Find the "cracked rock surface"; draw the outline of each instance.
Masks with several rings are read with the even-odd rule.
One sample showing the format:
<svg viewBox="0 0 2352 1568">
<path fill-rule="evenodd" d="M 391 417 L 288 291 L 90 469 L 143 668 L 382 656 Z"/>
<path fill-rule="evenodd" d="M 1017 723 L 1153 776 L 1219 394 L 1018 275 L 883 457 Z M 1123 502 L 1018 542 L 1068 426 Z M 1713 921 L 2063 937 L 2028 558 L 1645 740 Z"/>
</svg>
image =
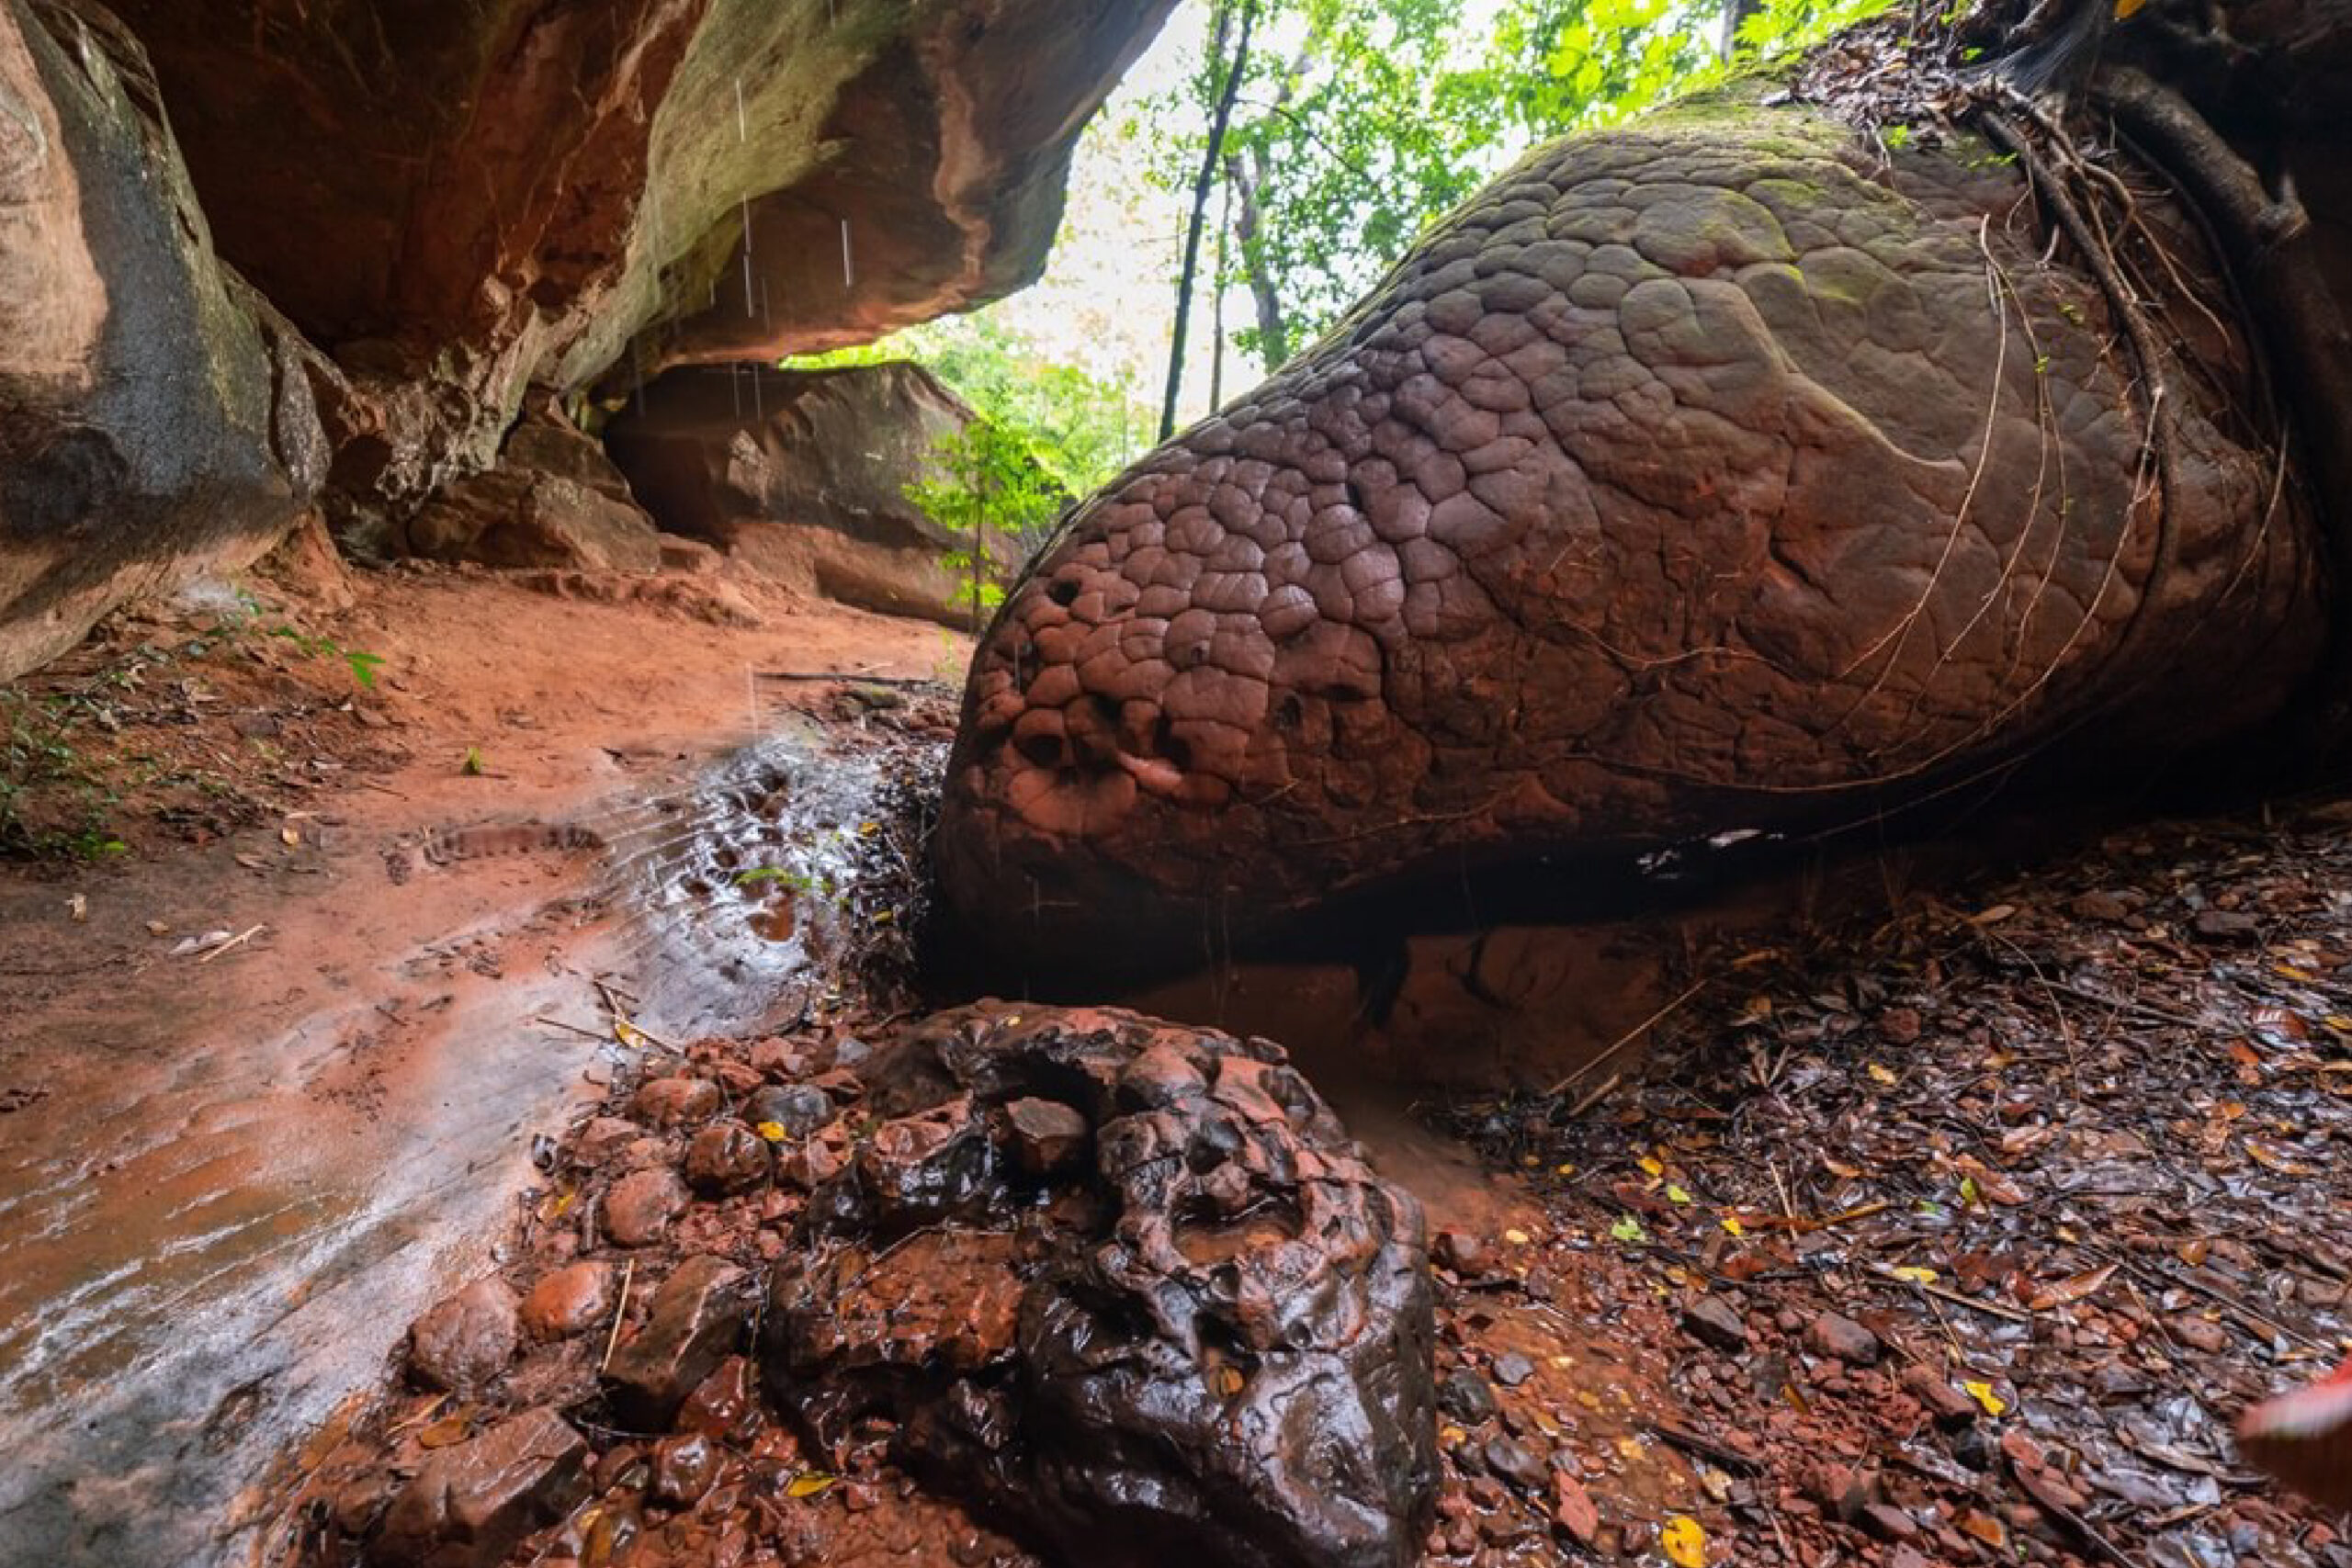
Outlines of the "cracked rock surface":
<svg viewBox="0 0 2352 1568">
<path fill-rule="evenodd" d="M 1079 1562 L 1384 1568 L 1414 1561 L 1435 1484 L 1432 1301 L 1421 1212 L 1413 1198 L 1375 1177 L 1327 1106 L 1274 1046 L 1103 1010 L 1030 1010 L 988 1002 L 931 1019 L 868 1077 L 871 1108 L 884 1118 L 841 1172 L 816 1190 L 771 1285 L 760 1351 L 770 1393 L 818 1453 L 840 1447 L 867 1416 L 897 1421 L 899 1456 L 934 1483 L 1017 1519 Z"/>
<path fill-rule="evenodd" d="M 1009 950 L 1117 960 L 1182 932 L 1276 920 L 1339 894 L 1420 872 L 1519 862 L 1549 849 L 1627 858 L 1693 835 L 1852 818 L 2067 740 L 2143 756 L 2246 729 L 2279 708 L 2314 656 L 2324 621 L 2312 532 L 2252 392 L 2245 344 L 2170 283 L 2211 270 L 2176 209 L 2151 186 L 2133 194 L 2167 260 L 2124 254 L 2163 344 L 2161 425 L 2103 291 L 2063 247 L 2043 265 L 2047 236 L 2018 170 L 1973 139 L 1892 152 L 1813 110 L 1703 102 L 1538 152 L 1430 236 L 1317 349 L 1146 460 L 1080 512 L 1010 600 L 974 662 L 939 841 L 948 897 Z"/>
</svg>

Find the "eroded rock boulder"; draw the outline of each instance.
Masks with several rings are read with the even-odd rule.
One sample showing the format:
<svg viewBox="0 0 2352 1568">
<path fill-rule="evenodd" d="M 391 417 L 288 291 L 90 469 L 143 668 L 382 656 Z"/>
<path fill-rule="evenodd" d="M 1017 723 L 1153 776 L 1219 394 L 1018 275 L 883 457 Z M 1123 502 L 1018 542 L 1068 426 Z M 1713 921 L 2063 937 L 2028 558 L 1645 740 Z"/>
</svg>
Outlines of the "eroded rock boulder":
<svg viewBox="0 0 2352 1568">
<path fill-rule="evenodd" d="M 393 1499 L 367 1551 L 370 1568 L 492 1568 L 528 1531 L 559 1517 L 587 1490 L 583 1475 L 588 1449 L 577 1432 L 555 1411 L 542 1407 L 512 1417 L 467 1440 L 429 1453 L 417 1472 Z"/>
<path fill-rule="evenodd" d="M 931 1019 L 867 1075 L 879 1127 L 815 1193 L 771 1286 L 760 1348 L 769 1393 L 823 1452 L 868 1415 L 896 1420 L 900 1457 L 933 1480 L 1054 1541 L 1070 1561 L 1106 1565 L 1216 1562 L 1260 1568 L 1399 1568 L 1416 1559 L 1435 1479 L 1432 1302 L 1421 1213 L 1414 1199 L 1375 1177 L 1327 1107 L 1274 1046 L 1106 1010 L 1033 1010 L 989 1003 Z"/>
<path fill-rule="evenodd" d="M 0 6 L 0 681 L 62 651 L 121 598 L 259 558 L 301 518 L 326 474 L 327 450 L 293 332 L 218 258 L 140 44 L 102 10 L 62 0 L 7 0 Z"/>
<path fill-rule="evenodd" d="M 636 502 L 624 478 L 615 469 L 599 445 L 569 423 L 551 394 L 535 397 L 505 440 L 494 467 L 444 486 L 421 510 L 394 528 L 391 543 L 400 553 L 446 561 L 472 561 L 496 567 L 653 573 L 666 565 L 662 534 Z"/>
<path fill-rule="evenodd" d="M 709 542 L 771 580 L 859 607 L 969 626 L 974 619 L 967 577 L 943 565 L 943 556 L 970 550 L 970 532 L 942 526 L 907 497 L 907 485 L 938 476 L 937 444 L 971 425 L 976 413 L 927 371 L 909 362 L 827 370 L 788 371 L 750 366 L 680 368 L 652 383 L 606 425 L 606 446 L 644 507 L 667 532 Z M 1017 541 L 990 540 L 995 574 L 1008 581 L 1027 548 Z"/>
<path fill-rule="evenodd" d="M 1894 149 L 1808 107 L 1715 101 L 1541 150 L 1431 234 L 1321 346 L 1148 459 L 1080 512 L 1008 603 L 975 659 L 937 845 L 947 897 L 989 937 L 1057 964 L 1180 950 L 1377 885 L 1566 854 L 1611 864 L 1711 833 L 1849 822 L 2054 750 L 2110 767 L 2252 729 L 2288 701 L 2320 649 L 2325 619 L 2315 533 L 2237 332 L 2153 265 L 2141 270 L 2150 362 L 2138 364 L 2114 292 L 2044 230 L 2017 164 L 1973 136 Z M 2192 225 L 2152 181 L 2135 177 L 2134 208 L 2186 280 L 2214 272 Z"/>
<path fill-rule="evenodd" d="M 820 6 L 759 0 L 488 0 L 457 8 L 373 0 L 290 6 L 269 0 L 119 0 L 117 10 L 149 47 L 221 248 L 337 363 L 329 397 L 338 507 L 402 515 L 448 480 L 488 467 L 533 381 L 574 391 L 608 374 L 620 389 L 676 361 L 755 359 L 850 343 L 1009 293 L 1040 270 L 1059 219 L 1062 183 L 1079 130 L 1170 8 L 1173 0 L 1005 0 L 977 8 L 844 0 Z"/>
</svg>

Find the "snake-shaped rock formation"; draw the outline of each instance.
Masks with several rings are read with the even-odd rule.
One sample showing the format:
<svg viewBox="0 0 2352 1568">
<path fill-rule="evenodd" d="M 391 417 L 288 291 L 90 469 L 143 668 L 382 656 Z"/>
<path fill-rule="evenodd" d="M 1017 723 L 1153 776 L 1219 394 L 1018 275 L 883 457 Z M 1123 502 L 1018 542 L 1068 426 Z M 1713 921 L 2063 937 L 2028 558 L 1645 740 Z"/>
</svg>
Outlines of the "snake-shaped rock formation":
<svg viewBox="0 0 2352 1568">
<path fill-rule="evenodd" d="M 1895 148 L 1805 107 L 1706 102 L 1541 150 L 1431 233 L 1329 338 L 1250 395 L 1153 453 L 1075 513 L 1005 605 L 974 662 L 937 844 L 947 898 L 1010 950 L 1111 962 L 1186 932 L 1274 923 L 1351 890 L 1562 852 L 1629 856 L 1699 835 L 1852 818 L 2056 747 L 2120 760 L 2243 731 L 2283 705 L 2323 641 L 2320 547 L 2208 254 L 2158 182 L 2130 173 L 2137 228 L 2119 240 L 2110 274 L 2058 241 L 2018 161 L 1968 134 Z"/>
</svg>

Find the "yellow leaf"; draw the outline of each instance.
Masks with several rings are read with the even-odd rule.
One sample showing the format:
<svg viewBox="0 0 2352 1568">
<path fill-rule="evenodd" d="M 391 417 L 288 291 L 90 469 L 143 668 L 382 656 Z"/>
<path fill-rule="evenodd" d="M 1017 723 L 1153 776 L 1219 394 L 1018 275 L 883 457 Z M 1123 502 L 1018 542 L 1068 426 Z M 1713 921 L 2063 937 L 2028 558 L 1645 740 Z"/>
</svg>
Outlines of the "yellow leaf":
<svg viewBox="0 0 2352 1568">
<path fill-rule="evenodd" d="M 1239 1394 L 1246 1385 L 1246 1378 L 1238 1368 L 1228 1364 L 1216 1368 L 1213 1381 L 1216 1391 L 1220 1397 L 1230 1398 Z"/>
<path fill-rule="evenodd" d="M 643 1038 L 640 1032 L 626 1020 L 615 1020 L 613 1031 L 616 1042 L 626 1046 L 636 1046 Z"/>
<path fill-rule="evenodd" d="M 1883 1085 L 1893 1086 L 1899 1081 L 1896 1074 L 1883 1065 L 1872 1063 L 1868 1066 L 1868 1074 L 1875 1081 Z"/>
<path fill-rule="evenodd" d="M 1571 1177 L 1576 1173 L 1577 1168 L 1573 1163 L 1564 1162 L 1555 1167 L 1555 1174 L 1561 1177 Z"/>
<path fill-rule="evenodd" d="M 754 1131 L 763 1140 L 773 1144 L 780 1144 L 787 1139 L 786 1130 L 778 1122 L 768 1121 L 755 1124 Z"/>
<path fill-rule="evenodd" d="M 1646 1174 L 1654 1178 L 1663 1177 L 1665 1167 L 1656 1156 L 1645 1156 L 1638 1162 L 1640 1168 Z"/>
<path fill-rule="evenodd" d="M 2119 21 L 2128 19 L 2143 8 L 2146 0 L 2116 0 L 2114 10 L 2114 18 Z"/>
<path fill-rule="evenodd" d="M 1676 1516 L 1668 1520 L 1661 1534 L 1661 1543 L 1668 1557 L 1679 1568 L 1706 1568 L 1706 1537 L 1703 1529 L 1697 1520 L 1687 1516 Z"/>
<path fill-rule="evenodd" d="M 1722 1227 L 1727 1234 L 1736 1238 L 1739 1238 L 1745 1235 L 1745 1228 L 1736 1217 L 1725 1215 L 1720 1221 Z"/>
<path fill-rule="evenodd" d="M 1935 1269 L 1914 1266 L 1894 1267 L 1891 1271 L 1893 1277 L 1909 1282 L 1919 1284 L 1934 1284 L 1939 1277 Z"/>
<path fill-rule="evenodd" d="M 1515 1228 L 1510 1228 L 1503 1233 L 1503 1238 L 1509 1244 L 1514 1246 L 1524 1246 L 1529 1244 L 1531 1237 L 1527 1232 Z"/>
<path fill-rule="evenodd" d="M 1982 1202 L 1981 1195 L 1973 1177 L 1964 1177 L 1961 1184 L 1960 1191 L 1963 1203 L 1969 1206 L 1976 1206 Z"/>
<path fill-rule="evenodd" d="M 1962 1389 L 1989 1415 L 1996 1417 L 2006 1413 L 2008 1404 L 1996 1393 L 1990 1382 L 1979 1381 L 1963 1381 Z"/>
<path fill-rule="evenodd" d="M 808 1472 L 796 1475 L 785 1487 L 786 1496 L 797 1499 L 804 1499 L 820 1495 L 835 1484 L 836 1477 L 822 1472 Z"/>
<path fill-rule="evenodd" d="M 1671 1202 L 1679 1205 L 1689 1205 L 1692 1201 L 1690 1194 L 1680 1186 L 1669 1183 L 1665 1189 L 1665 1194 Z"/>
</svg>

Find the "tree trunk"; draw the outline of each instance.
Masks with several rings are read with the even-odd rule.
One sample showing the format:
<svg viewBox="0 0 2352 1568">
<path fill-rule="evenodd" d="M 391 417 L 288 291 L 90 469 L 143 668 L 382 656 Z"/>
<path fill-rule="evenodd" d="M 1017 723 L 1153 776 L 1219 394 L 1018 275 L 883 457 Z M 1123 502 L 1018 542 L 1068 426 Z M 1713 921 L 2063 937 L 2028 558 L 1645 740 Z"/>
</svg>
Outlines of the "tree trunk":
<svg viewBox="0 0 2352 1568">
<path fill-rule="evenodd" d="M 1216 264 L 1212 285 L 1212 313 L 1213 352 L 1209 401 L 1212 412 L 1223 407 L 1223 389 L 1227 341 L 1225 316 L 1225 292 L 1230 274 L 1230 241 L 1232 237 L 1234 183 L 1228 178 L 1222 187 Z"/>
<path fill-rule="evenodd" d="M 1211 121 L 1208 141 L 1194 186 L 1178 290 L 1168 374 L 1158 439 L 1164 442 L 1173 436 L 1192 303 L 1208 198 L 1221 158 L 1225 138 L 1247 65 L 1257 0 L 1243 0 L 1239 33 Z"/>
<path fill-rule="evenodd" d="M 1746 20 L 1758 13 L 1762 8 L 1762 0 L 1724 0 L 1720 36 L 1718 41 L 1719 58 L 1725 62 L 1731 61 L 1737 52 L 1739 29 Z"/>
<path fill-rule="evenodd" d="M 1290 357 L 1287 322 L 1274 278 L 1266 264 L 1261 243 L 1261 211 L 1257 197 L 1267 176 L 1263 146 L 1251 146 L 1247 155 L 1236 154 L 1227 159 L 1228 178 L 1238 200 L 1238 212 L 1234 231 L 1242 243 L 1244 266 L 1256 307 L 1262 355 L 1269 373 L 1279 369 Z"/>
</svg>

